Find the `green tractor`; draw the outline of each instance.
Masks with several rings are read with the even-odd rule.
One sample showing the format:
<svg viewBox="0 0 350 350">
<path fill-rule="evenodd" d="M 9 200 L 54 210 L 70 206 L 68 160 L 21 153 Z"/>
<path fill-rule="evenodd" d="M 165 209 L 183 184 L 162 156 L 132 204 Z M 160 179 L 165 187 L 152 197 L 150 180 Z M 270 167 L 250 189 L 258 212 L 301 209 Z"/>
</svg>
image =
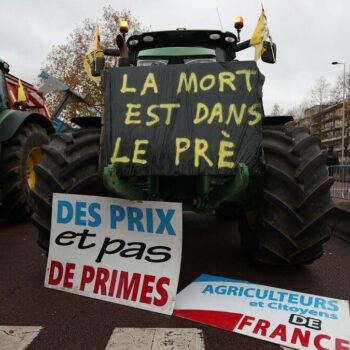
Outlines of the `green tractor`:
<svg viewBox="0 0 350 350">
<path fill-rule="evenodd" d="M 328 174 L 324 156 L 320 150 L 318 139 L 306 130 L 291 126 L 292 117 L 264 117 L 261 99 L 263 78 L 254 61 L 240 62 L 236 60 L 236 53 L 251 46 L 249 41 L 241 42 L 234 33 L 214 30 L 190 30 L 181 29 L 173 31 L 149 32 L 125 37 L 125 31 L 117 36 L 117 49 L 104 50 L 105 55 L 119 56 L 117 67 L 105 69 L 103 57 L 97 57 L 93 64 L 93 75 L 101 75 L 105 98 L 105 112 L 102 120 L 94 117 L 80 123 L 85 126 L 79 130 L 53 135 L 50 143 L 43 147 L 43 160 L 36 166 L 37 182 L 32 192 L 36 210 L 32 218 L 39 231 L 38 243 L 45 251 L 49 249 L 52 196 L 53 192 L 112 196 L 134 200 L 154 200 L 182 202 L 184 210 L 205 213 L 217 212 L 220 216 L 237 217 L 242 246 L 248 257 L 254 261 L 273 265 L 294 265 L 311 263 L 322 255 L 322 246 L 330 237 L 329 221 L 332 205 L 329 191 L 332 181 Z M 266 42 L 262 60 L 268 63 L 275 63 L 276 45 Z"/>
<path fill-rule="evenodd" d="M 49 136 L 54 130 L 51 121 L 50 115 L 44 103 L 44 95 L 32 85 L 21 81 L 17 78 L 9 73 L 9 65 L 4 61 L 0 59 L 0 219 L 5 219 L 13 221 L 20 221 L 29 218 L 32 212 L 31 207 L 30 190 L 35 186 L 36 178 L 34 167 L 40 160 L 42 156 L 40 146 L 49 142 Z M 20 102 L 17 95 L 19 82 L 20 82 L 24 97 Z"/>
</svg>

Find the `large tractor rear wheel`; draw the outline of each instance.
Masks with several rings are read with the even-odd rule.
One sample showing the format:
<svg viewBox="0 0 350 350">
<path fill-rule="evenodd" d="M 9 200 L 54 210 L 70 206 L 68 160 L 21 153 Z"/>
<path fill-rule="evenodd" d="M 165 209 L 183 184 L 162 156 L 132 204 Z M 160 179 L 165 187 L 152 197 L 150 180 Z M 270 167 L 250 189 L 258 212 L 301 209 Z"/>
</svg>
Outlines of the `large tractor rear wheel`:
<svg viewBox="0 0 350 350">
<path fill-rule="evenodd" d="M 2 218 L 12 221 L 21 221 L 29 218 L 32 210 L 32 205 L 30 197 L 30 190 L 35 187 L 36 179 L 36 175 L 34 171 L 34 167 L 41 159 L 41 151 L 40 146 L 49 142 L 49 137 L 45 129 L 38 124 L 30 123 L 23 123 L 12 138 L 3 143 L 1 155 L 1 167 L 0 182 L 2 190 L 2 204 L 0 214 Z"/>
<path fill-rule="evenodd" d="M 320 150 L 318 137 L 310 135 L 304 128 L 276 127 L 263 130 L 263 149 L 262 174 L 256 178 L 256 210 L 246 211 L 239 219 L 242 246 L 251 260 L 272 265 L 290 265 L 307 264 L 322 256 L 322 246 L 330 237 L 330 231 L 329 220 L 333 207 L 330 195 L 330 188 L 334 180 L 329 177 L 325 161 L 325 157 Z"/>
<path fill-rule="evenodd" d="M 32 196 L 35 207 L 35 212 L 32 218 L 33 224 L 37 227 L 39 232 L 38 239 L 39 246 L 48 251 L 49 246 L 51 219 L 52 197 L 52 193 L 66 193 L 92 195 L 102 195 L 103 191 L 98 171 L 99 157 L 99 149 L 100 129 L 87 128 L 53 135 L 49 144 L 43 147 L 43 155 L 42 160 L 35 168 L 37 179 L 36 185 L 32 192 Z"/>
</svg>

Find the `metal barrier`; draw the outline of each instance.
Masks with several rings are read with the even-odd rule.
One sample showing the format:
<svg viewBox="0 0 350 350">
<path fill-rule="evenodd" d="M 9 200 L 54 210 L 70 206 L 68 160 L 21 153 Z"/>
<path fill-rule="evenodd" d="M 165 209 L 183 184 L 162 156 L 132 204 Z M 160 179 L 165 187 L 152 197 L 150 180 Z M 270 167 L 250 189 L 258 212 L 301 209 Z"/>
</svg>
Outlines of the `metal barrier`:
<svg viewBox="0 0 350 350">
<path fill-rule="evenodd" d="M 337 198 L 345 199 L 346 200 L 350 200 L 350 165 L 339 165 L 335 166 L 330 166 L 328 167 L 329 175 L 333 177 L 334 179 L 334 183 L 331 188 L 331 196 Z"/>
</svg>

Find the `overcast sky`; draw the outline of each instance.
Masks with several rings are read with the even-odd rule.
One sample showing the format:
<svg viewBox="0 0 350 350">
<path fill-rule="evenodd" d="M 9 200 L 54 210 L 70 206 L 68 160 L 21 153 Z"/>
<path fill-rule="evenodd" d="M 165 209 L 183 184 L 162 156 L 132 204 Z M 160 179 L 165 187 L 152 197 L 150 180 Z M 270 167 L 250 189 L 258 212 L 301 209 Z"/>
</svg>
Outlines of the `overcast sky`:
<svg viewBox="0 0 350 350">
<path fill-rule="evenodd" d="M 92 0 L 14 0 L 8 1 L 2 0 L 0 11 L 0 57 L 10 64 L 12 74 L 30 82 L 34 81 L 52 45 L 64 43 L 69 33 L 87 17 L 94 19 L 102 14 L 102 7 L 110 4 L 116 9 L 128 8 L 145 26 L 151 26 L 152 30 L 183 28 L 192 29 L 221 29 L 216 9 L 218 7 L 224 31 L 234 31 L 233 20 L 238 14 L 245 18 L 245 26 L 242 31 L 242 40 L 249 39 L 252 34 L 261 10 L 261 3 L 263 2 L 271 35 L 278 46 L 277 64 L 271 65 L 259 61 L 259 66 L 266 78 L 264 89 L 264 103 L 266 112 L 270 112 L 274 102 L 279 103 L 285 110 L 300 102 L 303 98 L 308 96 L 312 85 L 317 78 L 323 75 L 332 83 L 342 71 L 342 66 L 331 66 L 332 61 L 345 62 L 350 69 L 350 37 L 350 0 L 266 0 L 262 1 L 248 0 L 132 0 L 125 1 Z M 238 59 L 251 59 L 255 56 L 252 48 L 238 55 Z"/>
</svg>

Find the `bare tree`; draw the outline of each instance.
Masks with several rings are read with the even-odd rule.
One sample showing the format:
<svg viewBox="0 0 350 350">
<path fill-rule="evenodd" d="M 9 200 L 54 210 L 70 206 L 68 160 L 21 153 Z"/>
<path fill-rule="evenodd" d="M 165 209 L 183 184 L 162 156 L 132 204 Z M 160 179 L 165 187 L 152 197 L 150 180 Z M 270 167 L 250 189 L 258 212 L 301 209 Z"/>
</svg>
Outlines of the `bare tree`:
<svg viewBox="0 0 350 350">
<path fill-rule="evenodd" d="M 304 118 L 305 110 L 311 107 L 312 106 L 312 102 L 311 101 L 304 98 L 301 103 L 297 104 L 299 105 L 294 105 L 294 106 L 288 109 L 286 114 L 289 115 L 293 116 L 296 119 L 300 119 Z"/>
<path fill-rule="evenodd" d="M 90 80 L 83 67 L 84 58 L 90 43 L 93 37 L 96 21 L 87 17 L 82 22 L 68 37 L 66 43 L 53 47 L 48 55 L 45 63 L 42 69 L 48 72 L 62 81 L 72 89 L 76 90 L 86 98 L 95 108 L 93 109 L 81 104 L 70 104 L 65 115 L 69 117 L 100 114 L 102 110 L 103 99 L 100 87 Z M 117 26 L 120 20 L 128 20 L 130 28 L 130 34 L 142 31 L 141 23 L 131 15 L 130 11 L 126 10 L 116 11 L 110 5 L 103 8 L 102 15 L 99 19 L 101 40 L 103 47 L 108 48 L 116 48 L 115 40 L 117 33 Z M 54 109 L 61 97 L 57 94 L 51 94 L 47 100 L 50 110 Z"/>
<path fill-rule="evenodd" d="M 335 85 L 331 91 L 331 101 L 334 103 L 338 103 L 342 101 L 343 99 L 343 86 L 344 82 L 343 81 L 344 79 L 343 74 L 339 74 L 337 77 Z M 350 72 L 346 72 L 345 85 L 345 94 L 346 98 L 350 98 Z"/>
<path fill-rule="evenodd" d="M 311 90 L 311 100 L 314 104 L 319 106 L 319 112 L 323 109 L 326 104 L 330 102 L 330 98 L 331 86 L 329 82 L 327 81 L 325 77 L 321 76 L 314 83 Z"/>
<path fill-rule="evenodd" d="M 275 116 L 282 115 L 283 113 L 283 109 L 278 103 L 274 103 L 273 107 L 270 113 L 270 115 Z"/>
</svg>

